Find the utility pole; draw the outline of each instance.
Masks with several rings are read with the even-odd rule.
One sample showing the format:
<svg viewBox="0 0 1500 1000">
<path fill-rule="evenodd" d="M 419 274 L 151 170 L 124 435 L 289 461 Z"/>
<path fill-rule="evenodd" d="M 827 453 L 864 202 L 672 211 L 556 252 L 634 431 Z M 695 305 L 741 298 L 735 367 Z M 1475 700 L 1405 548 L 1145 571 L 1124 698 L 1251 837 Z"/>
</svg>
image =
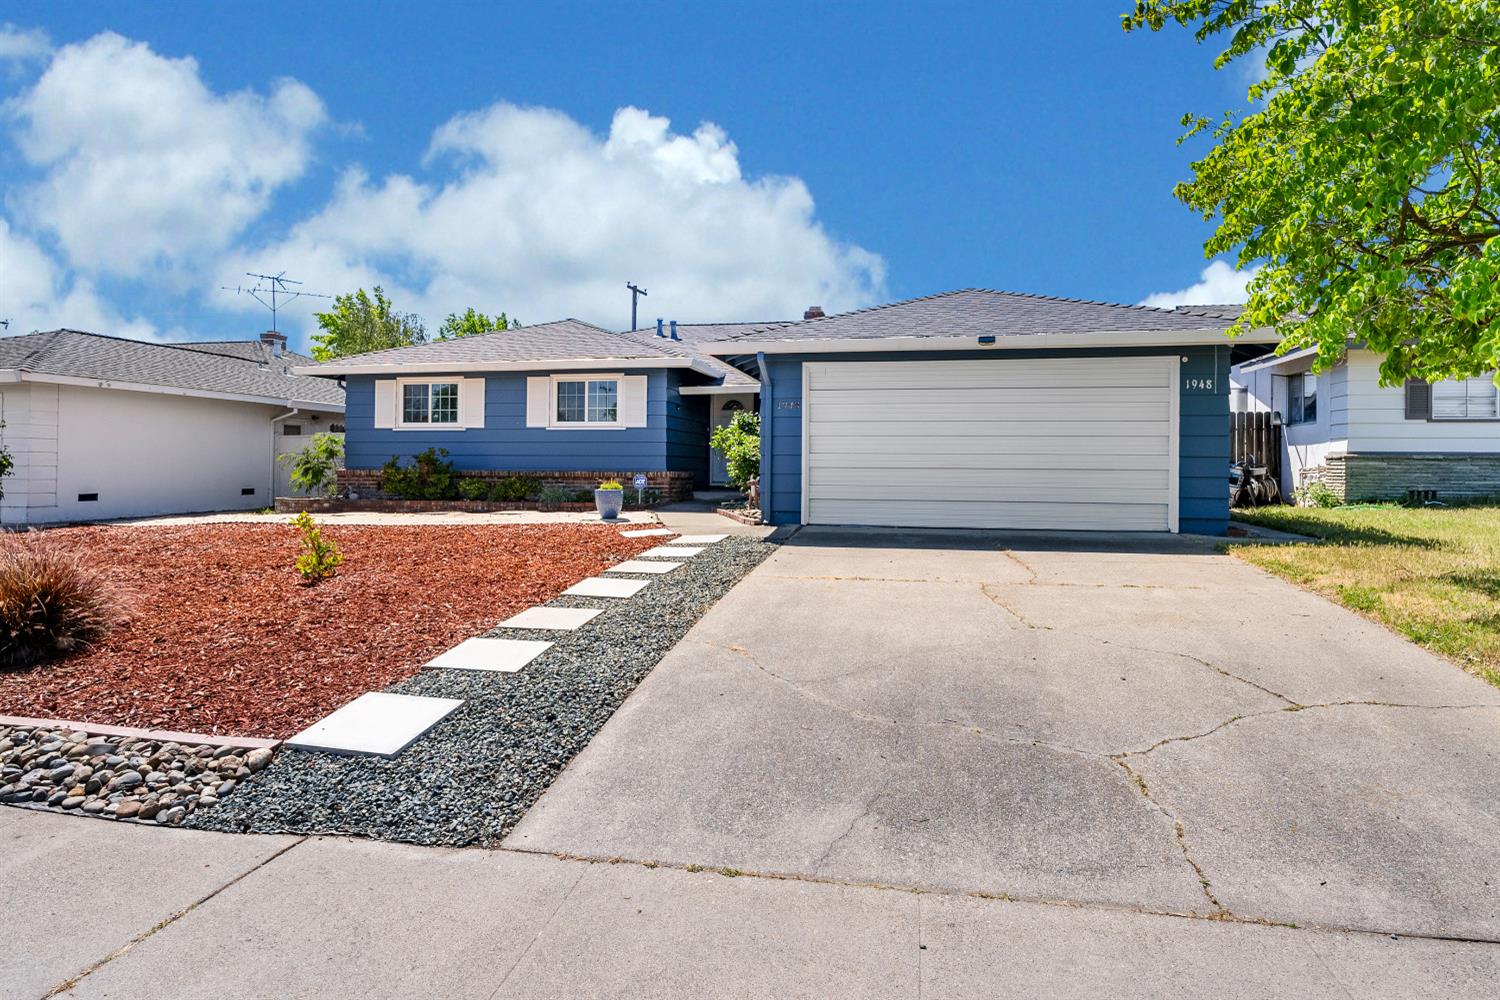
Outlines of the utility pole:
<svg viewBox="0 0 1500 1000">
<path fill-rule="evenodd" d="M 634 330 L 638 328 L 637 315 L 637 305 L 639 297 L 648 296 L 647 290 L 639 287 L 633 283 L 627 282 L 626 287 L 632 292 L 632 313 L 630 330 Z"/>
</svg>

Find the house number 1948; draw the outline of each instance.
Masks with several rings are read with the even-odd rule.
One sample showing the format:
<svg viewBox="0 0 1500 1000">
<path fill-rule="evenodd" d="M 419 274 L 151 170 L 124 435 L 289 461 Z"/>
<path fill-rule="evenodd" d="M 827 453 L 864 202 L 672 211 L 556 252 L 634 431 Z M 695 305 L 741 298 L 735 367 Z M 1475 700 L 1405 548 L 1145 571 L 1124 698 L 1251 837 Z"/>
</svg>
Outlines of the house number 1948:
<svg viewBox="0 0 1500 1000">
<path fill-rule="evenodd" d="M 1184 380 L 1184 388 L 1189 391 L 1213 391 L 1215 387 L 1214 378 L 1189 377 Z"/>
</svg>

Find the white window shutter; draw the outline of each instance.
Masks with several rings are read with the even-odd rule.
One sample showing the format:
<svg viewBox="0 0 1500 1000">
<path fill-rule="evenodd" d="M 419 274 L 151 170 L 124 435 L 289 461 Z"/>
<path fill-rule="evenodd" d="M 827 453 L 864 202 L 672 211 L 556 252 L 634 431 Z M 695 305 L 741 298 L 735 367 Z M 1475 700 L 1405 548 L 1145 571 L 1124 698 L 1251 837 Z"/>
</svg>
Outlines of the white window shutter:
<svg viewBox="0 0 1500 1000">
<path fill-rule="evenodd" d="M 619 415 L 620 423 L 627 427 L 644 427 L 648 425 L 647 407 L 648 385 L 648 376 L 629 375 L 621 377 Z"/>
<path fill-rule="evenodd" d="M 374 412 L 373 427 L 378 428 L 394 428 L 396 423 L 398 394 L 396 381 L 392 379 L 377 379 L 374 384 Z"/>
<path fill-rule="evenodd" d="M 460 382 L 459 397 L 459 422 L 462 427 L 468 429 L 483 428 L 485 423 L 485 402 L 486 380 L 482 378 L 465 378 Z"/>
<path fill-rule="evenodd" d="M 526 404 L 526 427 L 548 427 L 551 407 L 551 380 L 545 376 L 526 378 L 527 393 Z"/>
</svg>

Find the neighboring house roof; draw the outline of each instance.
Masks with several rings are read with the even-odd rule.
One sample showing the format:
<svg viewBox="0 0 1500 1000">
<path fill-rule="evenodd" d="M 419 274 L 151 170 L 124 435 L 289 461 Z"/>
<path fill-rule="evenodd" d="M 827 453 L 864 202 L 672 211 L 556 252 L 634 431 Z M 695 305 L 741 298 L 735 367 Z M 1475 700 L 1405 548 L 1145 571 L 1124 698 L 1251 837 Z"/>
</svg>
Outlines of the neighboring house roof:
<svg viewBox="0 0 1500 1000">
<path fill-rule="evenodd" d="M 107 388 L 134 388 L 341 411 L 344 406 L 344 389 L 331 381 L 293 375 L 291 367 L 310 360 L 290 353 L 275 357 L 258 341 L 164 344 L 61 329 L 0 339 L 0 373 L 13 372 L 22 380 L 102 385 Z"/>
<path fill-rule="evenodd" d="M 821 351 L 836 343 L 841 350 L 881 350 L 896 346 L 881 342 L 902 341 L 907 349 L 973 349 L 975 337 L 1000 337 L 1013 346 L 1024 338 L 1026 346 L 1116 344 L 1121 346 L 1214 343 L 1233 322 L 1232 307 L 1196 307 L 1185 311 L 979 289 L 964 289 L 866 309 L 782 325 L 767 325 L 731 335 L 702 349 L 717 356 L 804 351 L 814 342 Z M 1255 340 L 1273 335 L 1253 330 L 1244 336 Z"/>
<path fill-rule="evenodd" d="M 602 366 L 630 368 L 691 368 L 711 377 L 722 377 L 723 364 L 680 346 L 670 348 L 630 335 L 617 333 L 574 319 L 557 321 L 418 345 L 365 353 L 295 369 L 299 374 L 316 375 L 428 373 L 498 370 L 558 370 L 598 368 Z"/>
</svg>

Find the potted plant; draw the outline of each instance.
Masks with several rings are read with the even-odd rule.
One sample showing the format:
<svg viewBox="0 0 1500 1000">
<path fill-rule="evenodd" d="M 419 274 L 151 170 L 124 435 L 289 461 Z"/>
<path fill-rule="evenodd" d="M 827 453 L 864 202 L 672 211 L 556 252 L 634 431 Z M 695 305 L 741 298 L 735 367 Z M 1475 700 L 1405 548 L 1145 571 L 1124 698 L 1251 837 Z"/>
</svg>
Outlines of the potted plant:
<svg viewBox="0 0 1500 1000">
<path fill-rule="evenodd" d="M 607 520 L 613 520 L 618 518 L 622 509 L 624 493 L 622 484 L 615 480 L 607 480 L 600 483 L 593 493 L 595 505 L 602 519 Z"/>
</svg>

